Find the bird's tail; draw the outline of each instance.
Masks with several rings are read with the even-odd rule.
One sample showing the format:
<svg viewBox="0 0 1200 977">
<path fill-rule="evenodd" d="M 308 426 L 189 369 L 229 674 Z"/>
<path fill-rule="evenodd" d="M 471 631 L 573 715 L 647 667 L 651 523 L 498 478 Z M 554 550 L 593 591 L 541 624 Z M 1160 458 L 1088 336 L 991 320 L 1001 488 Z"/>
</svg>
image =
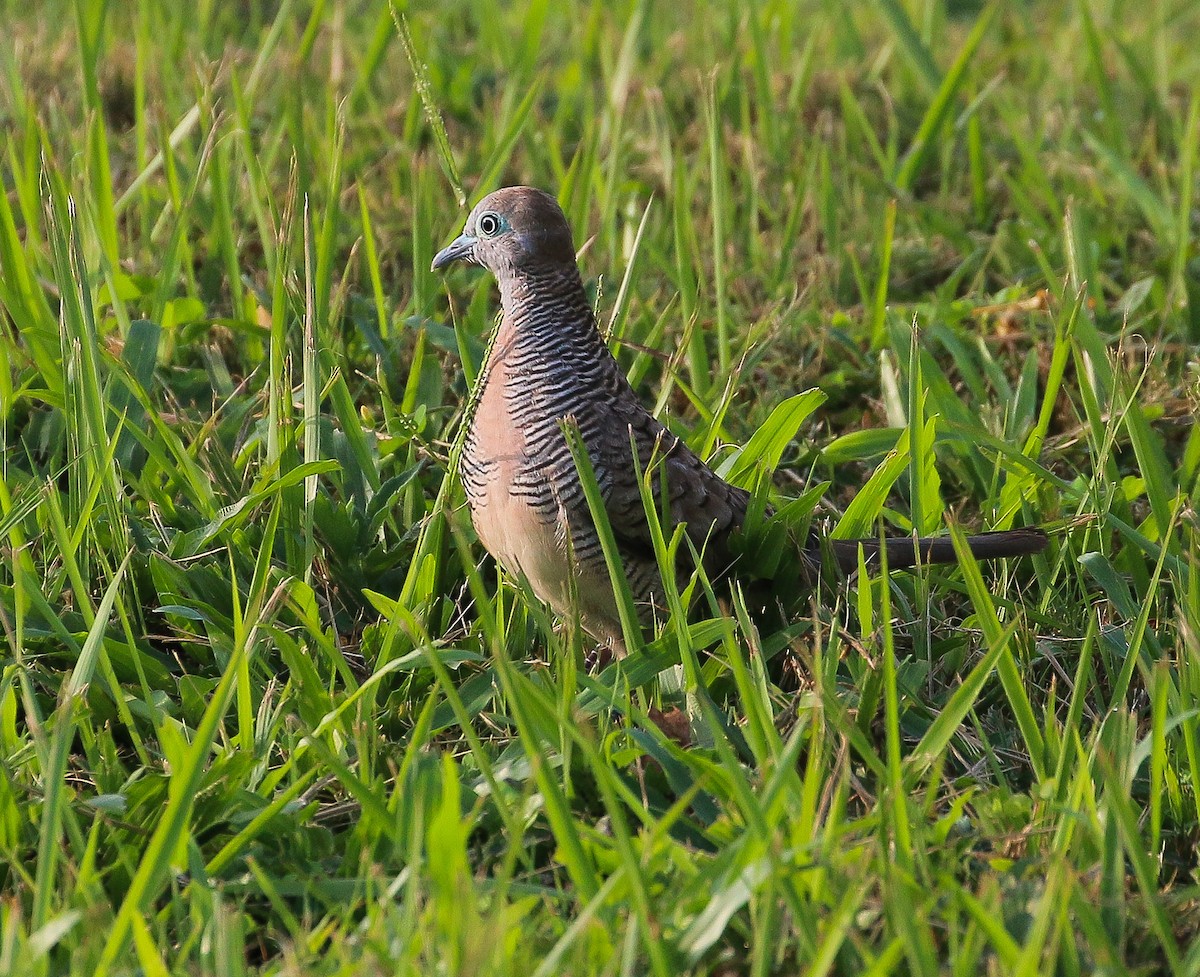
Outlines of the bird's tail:
<svg viewBox="0 0 1200 977">
<path fill-rule="evenodd" d="M 1011 530 L 990 532 L 968 536 L 965 541 L 977 560 L 990 560 L 1035 554 L 1043 550 L 1049 541 L 1046 533 L 1038 528 L 1023 528 Z M 906 569 L 921 564 L 952 564 L 957 562 L 957 555 L 950 536 L 921 538 L 899 537 L 885 539 L 888 569 Z M 860 545 L 869 568 L 880 564 L 881 540 L 868 538 L 859 540 L 829 540 L 827 543 L 840 570 L 848 574 L 858 569 Z M 812 553 L 819 560 L 821 554 Z"/>
</svg>

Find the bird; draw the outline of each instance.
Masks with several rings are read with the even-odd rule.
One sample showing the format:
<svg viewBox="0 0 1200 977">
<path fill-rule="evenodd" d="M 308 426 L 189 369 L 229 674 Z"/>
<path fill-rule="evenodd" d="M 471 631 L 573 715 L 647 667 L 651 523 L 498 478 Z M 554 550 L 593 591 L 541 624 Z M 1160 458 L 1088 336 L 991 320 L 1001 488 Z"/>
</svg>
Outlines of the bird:
<svg viewBox="0 0 1200 977">
<path fill-rule="evenodd" d="M 705 570 L 714 577 L 739 571 L 737 562 L 751 504 L 750 492 L 726 482 L 685 443 L 645 408 L 600 333 L 578 268 L 572 230 L 555 196 L 537 188 L 511 185 L 486 195 L 471 211 L 460 234 L 432 259 L 435 273 L 459 261 L 488 269 L 498 282 L 502 310 L 477 382 L 458 468 L 478 540 L 510 575 L 525 581 L 534 594 L 567 620 L 576 614 L 583 629 L 621 658 L 627 652 L 620 615 L 601 541 L 563 425 L 574 424 L 590 461 L 630 590 L 645 616 L 662 607 L 662 581 L 637 474 L 653 468 L 654 497 L 662 501 L 666 539 L 681 524 L 690 543 L 676 570 L 682 581 L 696 568 L 690 554 L 700 553 Z M 849 574 L 858 567 L 860 548 L 868 564 L 878 563 L 883 544 L 890 569 L 956 562 L 956 553 L 949 537 L 827 541 L 839 569 Z M 1033 527 L 972 535 L 967 542 L 976 558 L 987 560 L 1037 553 L 1048 544 L 1043 530 Z M 810 537 L 800 549 L 804 565 L 821 565 L 821 543 Z"/>
</svg>

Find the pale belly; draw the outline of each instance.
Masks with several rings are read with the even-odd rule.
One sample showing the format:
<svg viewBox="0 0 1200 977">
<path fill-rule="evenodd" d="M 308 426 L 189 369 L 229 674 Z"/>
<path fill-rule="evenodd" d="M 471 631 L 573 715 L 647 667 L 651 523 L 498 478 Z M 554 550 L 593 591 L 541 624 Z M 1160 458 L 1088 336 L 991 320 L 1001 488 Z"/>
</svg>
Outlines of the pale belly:
<svg viewBox="0 0 1200 977">
<path fill-rule="evenodd" d="M 559 540 L 556 523 L 545 521 L 544 517 L 521 499 L 509 494 L 505 478 L 501 477 L 496 480 L 480 498 L 471 501 L 472 520 L 480 540 L 486 548 L 509 573 L 526 578 L 538 596 L 561 610 L 571 574 L 569 558 Z"/>
<path fill-rule="evenodd" d="M 505 483 L 498 479 L 483 496 L 471 504 L 472 519 L 480 541 L 509 574 L 525 581 L 536 596 L 547 603 L 562 617 L 571 620 L 577 611 L 583 628 L 600 640 L 614 645 L 614 650 L 623 651 L 619 614 L 606 568 L 580 566 L 572 558 L 568 544 L 565 517 L 561 514 L 553 521 L 507 491 Z"/>
</svg>

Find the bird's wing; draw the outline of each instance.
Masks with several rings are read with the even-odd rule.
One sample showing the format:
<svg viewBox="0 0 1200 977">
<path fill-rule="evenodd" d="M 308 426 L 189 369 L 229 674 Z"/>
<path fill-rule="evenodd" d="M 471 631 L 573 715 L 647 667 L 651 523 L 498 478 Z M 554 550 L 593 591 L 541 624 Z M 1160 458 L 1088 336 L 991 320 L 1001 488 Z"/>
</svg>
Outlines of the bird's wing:
<svg viewBox="0 0 1200 977">
<path fill-rule="evenodd" d="M 609 475 L 605 500 L 607 513 L 618 543 L 630 551 L 653 559 L 653 548 L 636 472 L 652 472 L 655 501 L 660 505 L 664 534 L 669 538 L 677 524 L 686 523 L 686 532 L 696 549 L 705 553 L 705 564 L 713 573 L 726 570 L 734 558 L 730 545 L 732 533 L 741 528 L 746 516 L 749 493 L 722 480 L 682 441 L 638 404 L 631 406 L 620 397 L 599 408 L 611 414 L 596 426 L 602 434 L 594 462 L 603 465 Z M 690 564 L 690 555 L 684 552 L 680 559 Z"/>
</svg>

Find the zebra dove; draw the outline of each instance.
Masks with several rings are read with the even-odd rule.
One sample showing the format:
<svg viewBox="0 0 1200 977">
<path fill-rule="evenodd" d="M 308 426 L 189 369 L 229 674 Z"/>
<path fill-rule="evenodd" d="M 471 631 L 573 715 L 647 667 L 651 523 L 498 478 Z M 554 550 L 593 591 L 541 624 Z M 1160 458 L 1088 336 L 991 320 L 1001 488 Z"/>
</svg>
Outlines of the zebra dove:
<svg viewBox="0 0 1200 977">
<path fill-rule="evenodd" d="M 561 424 L 573 419 L 590 459 L 633 596 L 645 607 L 654 606 L 662 584 L 636 474 L 654 465 L 657 498 L 666 500 L 664 532 L 668 535 L 680 522 L 711 575 L 723 574 L 736 562 L 738 532 L 747 516 L 749 493 L 724 481 L 643 407 L 599 332 L 579 274 L 570 227 L 554 196 L 530 187 L 508 187 L 488 195 L 471 211 L 462 234 L 434 257 L 433 271 L 460 260 L 489 269 L 499 282 L 502 313 L 479 383 L 461 462 L 461 475 L 474 525 L 481 542 L 509 573 L 525 579 L 534 593 L 564 617 L 576 612 L 585 630 L 623 655 L 622 627 L 600 540 Z M 989 559 L 1035 553 L 1047 544 L 1042 530 L 1022 529 L 968 537 L 975 557 Z M 886 541 L 889 567 L 956 561 L 949 538 L 916 540 L 905 537 Z M 869 561 L 878 558 L 879 540 L 832 540 L 833 557 L 844 571 L 856 569 L 860 543 Z M 820 565 L 820 547 L 811 543 L 802 554 L 809 565 Z M 677 572 L 685 575 L 695 567 L 681 565 Z"/>
</svg>

